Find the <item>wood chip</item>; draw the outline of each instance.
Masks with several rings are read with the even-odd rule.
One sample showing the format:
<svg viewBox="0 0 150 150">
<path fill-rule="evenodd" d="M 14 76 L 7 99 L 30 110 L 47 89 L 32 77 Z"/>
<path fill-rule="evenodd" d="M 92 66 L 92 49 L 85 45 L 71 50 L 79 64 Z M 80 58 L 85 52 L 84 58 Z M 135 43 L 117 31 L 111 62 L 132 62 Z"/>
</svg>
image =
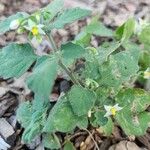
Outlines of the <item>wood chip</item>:
<svg viewBox="0 0 150 150">
<path fill-rule="evenodd" d="M 2 137 L 0 135 L 0 150 L 6 150 L 11 147 L 10 146 L 10 145 L 6 143 Z"/>
<path fill-rule="evenodd" d="M 12 126 L 7 122 L 5 118 L 0 118 L 0 134 L 4 139 L 5 141 L 11 145 L 13 145 L 14 144 L 15 136 L 14 134 L 15 132 Z"/>
</svg>

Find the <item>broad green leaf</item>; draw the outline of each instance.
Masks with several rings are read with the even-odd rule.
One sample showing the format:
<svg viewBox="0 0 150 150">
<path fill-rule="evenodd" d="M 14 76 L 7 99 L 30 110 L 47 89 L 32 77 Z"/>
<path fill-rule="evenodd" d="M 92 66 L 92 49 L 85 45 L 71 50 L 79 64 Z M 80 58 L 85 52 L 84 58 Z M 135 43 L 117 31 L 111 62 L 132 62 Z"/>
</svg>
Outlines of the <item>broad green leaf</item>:
<svg viewBox="0 0 150 150">
<path fill-rule="evenodd" d="M 71 89 L 68 95 L 68 98 L 74 113 L 79 116 L 87 115 L 89 110 L 93 107 L 95 102 L 96 98 L 95 94 L 91 91 L 82 87 L 75 85 L 71 88 Z"/>
<path fill-rule="evenodd" d="M 129 50 L 131 51 L 121 52 L 115 55 L 112 55 L 110 59 L 112 63 L 113 61 L 114 63 L 117 67 L 116 70 L 113 71 L 116 71 L 116 74 L 119 78 L 119 74 L 121 79 L 121 80 L 126 81 L 130 79 L 130 77 L 134 76 L 137 72 L 139 70 L 138 63 L 138 59 L 135 59 L 138 57 L 133 57 L 138 53 L 140 52 L 135 49 L 131 50 L 133 49 Z"/>
<path fill-rule="evenodd" d="M 9 17 L 5 19 L 0 22 L 0 35 L 5 33 L 6 32 L 10 30 L 10 23 L 14 20 L 21 18 L 25 18 L 23 17 L 28 16 L 27 14 L 22 12 L 18 12 L 17 14 L 10 16 Z"/>
<path fill-rule="evenodd" d="M 24 128 L 28 127 L 29 124 L 31 120 L 32 108 L 32 104 L 31 103 L 27 101 L 28 102 L 25 102 L 21 104 L 20 105 L 18 109 L 17 110 L 17 119 L 21 124 Z"/>
<path fill-rule="evenodd" d="M 112 42 L 108 43 L 106 45 L 106 43 L 99 47 L 98 50 L 99 56 L 98 54 L 99 62 L 100 64 L 105 63 L 103 62 L 107 61 L 108 58 L 110 54 L 114 52 L 115 50 L 119 48 L 120 44 L 119 42 Z"/>
<path fill-rule="evenodd" d="M 82 18 L 87 16 L 90 15 L 91 12 L 89 10 L 83 9 L 76 7 L 78 8 L 72 8 L 64 11 L 61 15 L 57 17 L 53 24 L 53 27 L 57 29 L 63 28 L 65 25 L 73 22 L 77 20 L 82 19 Z"/>
<path fill-rule="evenodd" d="M 135 27 L 135 19 L 131 18 L 129 19 L 121 26 L 117 28 L 116 32 L 116 36 L 119 40 L 120 38 L 122 42 L 124 42 L 128 40 L 132 35 L 134 33 Z"/>
<path fill-rule="evenodd" d="M 76 150 L 76 149 L 73 144 L 69 141 L 68 141 L 65 143 L 64 150 Z"/>
<path fill-rule="evenodd" d="M 131 112 L 134 113 L 139 113 L 145 110 L 150 104 L 150 94 L 142 89 L 128 89 L 120 91 L 118 95 L 117 96 L 116 100 L 120 105 L 121 106 L 125 106 L 129 109 L 131 109 Z"/>
<path fill-rule="evenodd" d="M 85 64 L 85 69 L 83 73 L 83 76 L 86 78 L 94 79 L 98 79 L 100 75 L 99 68 L 99 64 L 96 59 L 92 61 L 86 61 Z"/>
<path fill-rule="evenodd" d="M 59 139 L 56 134 L 51 134 L 47 133 L 43 135 L 42 144 L 43 142 L 44 147 L 51 149 L 60 149 L 61 147 L 61 143 L 60 145 Z"/>
<path fill-rule="evenodd" d="M 111 29 L 109 29 L 106 27 L 100 22 L 99 21 L 97 17 L 95 18 L 93 18 L 93 19 L 89 25 L 85 28 L 87 33 L 93 34 L 98 36 L 111 37 L 112 37 L 114 33 L 113 32 Z"/>
<path fill-rule="evenodd" d="M 112 133 L 114 127 L 113 122 L 111 118 L 108 118 L 108 119 L 107 123 L 103 126 L 100 127 L 100 131 L 101 129 L 102 131 L 103 132 L 105 136 L 110 136 Z"/>
<path fill-rule="evenodd" d="M 48 107 L 49 109 L 49 104 L 47 103 L 42 99 L 34 99 L 33 103 L 27 102 L 26 102 L 21 105 L 20 106 L 17 112 L 17 118 L 18 120 L 22 125 L 25 129 L 23 134 L 22 139 L 25 143 L 30 143 L 34 138 L 42 133 L 42 130 L 44 126 L 46 119 L 47 113 Z"/>
<path fill-rule="evenodd" d="M 95 127 L 98 127 L 103 126 L 107 124 L 108 120 L 105 116 L 104 118 L 105 112 L 103 111 L 96 111 L 93 115 L 93 117 L 92 115 L 90 120 L 91 124 Z"/>
<path fill-rule="evenodd" d="M 47 98 L 49 95 L 52 89 L 54 82 L 55 78 L 56 80 L 57 74 L 57 68 L 58 64 L 57 61 L 58 61 L 56 57 L 47 57 L 47 59 L 43 60 L 41 57 L 39 60 L 40 62 L 41 58 L 43 61 L 40 64 L 37 62 L 39 65 L 37 65 L 34 69 L 32 74 L 27 80 L 28 87 L 37 95 L 41 97 L 43 97 Z"/>
<path fill-rule="evenodd" d="M 90 45 L 91 38 L 91 34 L 88 33 L 84 30 L 80 32 L 75 38 L 75 43 L 85 47 Z"/>
<path fill-rule="evenodd" d="M 146 45 L 149 45 L 150 47 L 150 39 L 149 41 L 150 37 L 150 25 L 148 26 L 146 26 L 141 32 L 139 36 L 139 38 L 140 42 Z"/>
<path fill-rule="evenodd" d="M 37 59 L 37 57 L 34 53 L 33 48 L 28 44 L 18 44 L 12 43 L 5 47 L 4 47 L 0 53 L 0 76 L 4 77 L 5 78 L 15 77 L 19 77 L 25 73 L 36 59 Z"/>
<path fill-rule="evenodd" d="M 68 43 L 61 46 L 62 56 L 62 57 L 64 64 L 69 65 L 73 63 L 77 58 L 80 58 L 84 56 L 85 52 L 86 52 L 84 48 L 79 45 L 75 44 L 71 42 Z"/>
<path fill-rule="evenodd" d="M 57 131 L 64 132 L 68 132 L 72 131 L 75 127 L 80 125 L 83 124 L 81 125 L 83 126 L 84 121 L 85 123 L 87 119 L 85 116 L 79 117 L 74 114 L 71 107 L 69 102 L 66 97 L 63 97 L 58 100 L 58 101 L 55 105 L 50 112 L 50 113 L 44 128 L 43 130 L 44 132 L 48 132 L 52 133 Z M 80 123 L 82 122 L 83 122 L 83 123 Z"/>
<path fill-rule="evenodd" d="M 138 64 L 139 50 L 134 47 L 130 46 L 129 46 L 131 49 L 124 51 L 122 51 L 116 54 L 110 56 L 109 61 L 100 66 L 100 71 L 101 77 L 99 81 L 100 86 L 102 86 L 115 89 L 119 89 L 122 83 L 129 81 L 132 76 L 136 75 L 136 74 L 139 69 Z"/>
<path fill-rule="evenodd" d="M 45 7 L 44 10 L 48 10 L 46 11 L 50 12 L 51 18 L 50 16 L 51 20 L 55 15 L 57 15 L 58 12 L 59 14 L 59 10 L 60 12 L 64 5 L 64 0 L 53 0 L 50 4 Z"/>
<path fill-rule="evenodd" d="M 117 113 L 116 117 L 115 117 L 117 121 L 127 135 L 135 135 L 137 136 L 144 135 L 149 125 L 150 121 L 150 113 L 145 111 L 146 109 L 150 104 L 150 94 L 147 92 L 141 89 L 125 89 L 127 90 L 122 90 L 118 95 L 116 99 L 117 103 L 119 103 L 119 105 L 123 107 L 123 109 Z"/>
</svg>

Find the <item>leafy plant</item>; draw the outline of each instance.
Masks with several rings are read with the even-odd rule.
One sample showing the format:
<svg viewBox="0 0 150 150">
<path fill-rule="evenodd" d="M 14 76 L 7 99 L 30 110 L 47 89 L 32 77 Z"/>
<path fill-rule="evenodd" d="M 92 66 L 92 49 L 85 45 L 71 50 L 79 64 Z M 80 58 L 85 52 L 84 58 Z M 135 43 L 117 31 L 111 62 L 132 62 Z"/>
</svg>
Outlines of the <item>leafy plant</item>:
<svg viewBox="0 0 150 150">
<path fill-rule="evenodd" d="M 17 115 L 18 121 L 23 125 L 24 131 L 22 138 L 24 142 L 29 143 L 37 136 L 42 135 L 43 144 L 47 148 L 58 149 L 62 146 L 57 136 L 57 132 L 69 133 L 74 132 L 76 128 L 85 129 L 90 125 L 102 131 L 107 137 L 111 134 L 116 123 L 122 128 L 126 135 L 132 135 L 139 136 L 144 134 L 149 126 L 150 122 L 150 113 L 146 110 L 150 103 L 150 93 L 147 91 L 136 86 L 136 81 L 141 82 L 141 78 L 145 82 L 150 79 L 150 65 L 149 61 L 150 55 L 150 23 L 139 23 L 132 17 L 114 31 L 106 27 L 100 22 L 98 16 L 94 17 L 90 23 L 77 35 L 73 41 L 69 41 L 58 48 L 52 36 L 52 30 L 64 28 L 64 26 L 91 14 L 89 10 L 78 8 L 74 8 L 63 10 L 63 0 L 54 0 L 47 6 L 30 15 L 26 13 L 20 12 L 0 22 L 0 35 L 11 30 L 15 30 L 19 34 L 27 34 L 28 43 L 12 43 L 1 49 L 0 54 L 0 74 L 3 78 L 20 77 L 30 68 L 32 71 L 31 75 L 27 78 L 26 82 L 28 86 L 34 93 L 34 100 L 25 102 L 20 105 L 17 111 Z M 68 75 L 68 79 L 72 81 L 73 85 L 69 91 L 61 94 L 55 105 L 50 102 L 49 97 L 52 91 L 55 80 L 61 70 Z M 45 37 L 49 40 L 53 50 L 50 54 L 39 56 L 36 54 L 36 50 L 32 43 L 34 38 L 40 44 Z M 111 42 L 106 41 L 96 48 L 91 45 L 92 36 L 109 37 Z M 78 59 L 82 59 L 84 67 L 77 72 L 71 68 L 76 68 L 76 63 Z M 64 149 L 75 149 L 71 142 L 67 140 Z M 143 51 L 140 46 L 141 44 L 145 45 Z M 132 42 L 136 40 L 137 42 Z"/>
</svg>

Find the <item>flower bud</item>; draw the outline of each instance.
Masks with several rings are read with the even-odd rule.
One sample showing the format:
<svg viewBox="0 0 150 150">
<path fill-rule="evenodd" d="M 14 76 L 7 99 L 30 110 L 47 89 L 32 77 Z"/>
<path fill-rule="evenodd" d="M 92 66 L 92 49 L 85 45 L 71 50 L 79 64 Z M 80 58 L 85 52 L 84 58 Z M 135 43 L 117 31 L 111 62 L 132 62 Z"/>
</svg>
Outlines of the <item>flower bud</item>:
<svg viewBox="0 0 150 150">
<path fill-rule="evenodd" d="M 10 23 L 10 28 L 11 30 L 15 30 L 19 27 L 20 23 L 18 19 L 14 20 Z"/>
</svg>

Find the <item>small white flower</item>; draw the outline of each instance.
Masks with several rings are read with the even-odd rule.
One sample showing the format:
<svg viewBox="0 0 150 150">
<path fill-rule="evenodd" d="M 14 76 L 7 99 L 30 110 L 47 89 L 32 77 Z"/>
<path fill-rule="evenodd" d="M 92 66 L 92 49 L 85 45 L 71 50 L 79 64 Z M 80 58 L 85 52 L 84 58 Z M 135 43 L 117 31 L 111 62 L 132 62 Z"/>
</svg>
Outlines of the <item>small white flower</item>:
<svg viewBox="0 0 150 150">
<path fill-rule="evenodd" d="M 24 26 L 25 29 L 31 31 L 31 33 L 34 35 L 32 36 L 45 35 L 45 33 L 42 28 L 45 26 L 42 24 L 37 24 L 30 19 L 28 21 L 28 26 Z"/>
<path fill-rule="evenodd" d="M 8 144 L 0 137 L 0 150 L 6 150 L 11 147 L 10 146 L 9 144 Z"/>
<path fill-rule="evenodd" d="M 150 79 L 150 68 L 148 68 L 144 73 L 144 79 Z"/>
<path fill-rule="evenodd" d="M 117 112 L 123 109 L 123 108 L 118 106 L 118 104 L 113 105 L 115 106 L 110 106 L 104 105 L 105 111 L 106 109 L 106 115 L 105 113 L 104 117 L 108 117 L 112 115 L 113 116 L 117 115 L 116 114 L 116 112 Z"/>
<path fill-rule="evenodd" d="M 11 30 L 15 30 L 19 27 L 20 23 L 21 22 L 17 19 L 15 20 L 13 20 L 10 24 L 10 28 Z"/>
</svg>

